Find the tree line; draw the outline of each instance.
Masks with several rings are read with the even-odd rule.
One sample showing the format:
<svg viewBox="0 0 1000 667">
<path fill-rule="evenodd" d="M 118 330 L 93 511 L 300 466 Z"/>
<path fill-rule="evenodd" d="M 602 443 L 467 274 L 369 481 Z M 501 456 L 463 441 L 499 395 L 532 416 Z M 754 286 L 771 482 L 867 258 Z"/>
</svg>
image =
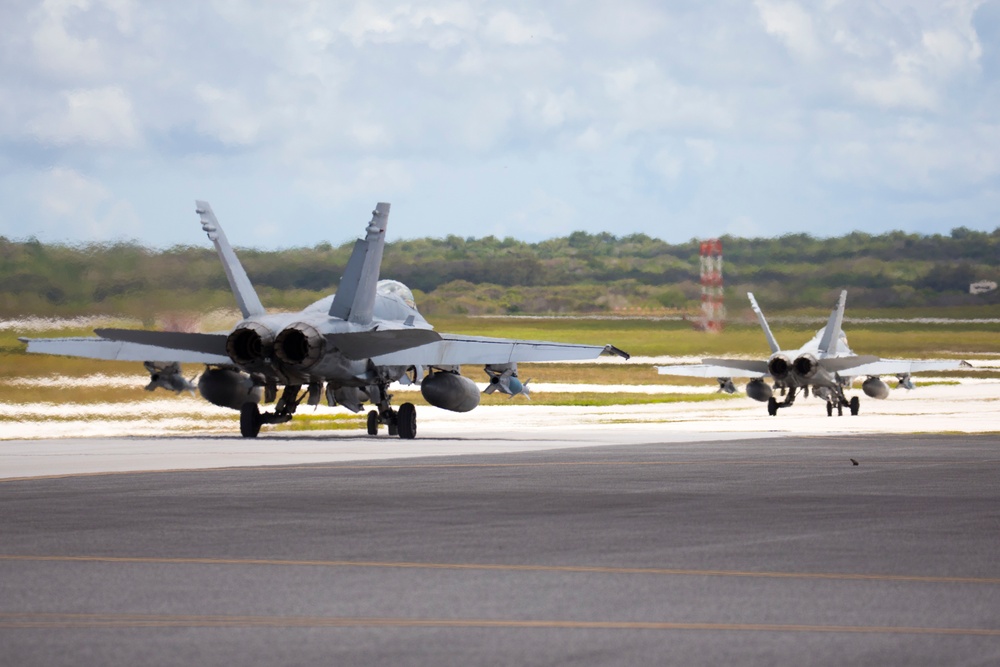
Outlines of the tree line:
<svg viewBox="0 0 1000 667">
<path fill-rule="evenodd" d="M 532 244 L 510 238 L 427 238 L 387 243 L 381 276 L 402 281 L 414 290 L 421 310 L 427 314 L 579 314 L 697 310 L 700 298 L 698 240 L 671 244 L 647 234 L 576 233 Z M 1000 294 L 969 295 L 969 283 L 983 279 L 1000 280 L 1000 227 L 989 233 L 960 227 L 948 234 L 922 235 L 897 231 L 876 235 L 859 232 L 822 240 L 802 233 L 774 238 L 722 237 L 726 292 L 735 296 L 751 289 L 763 300 L 791 308 L 825 306 L 832 292 L 848 288 L 854 306 L 883 308 L 997 305 Z M 151 316 L 157 310 L 200 310 L 234 306 L 226 279 L 213 249 L 183 245 L 159 251 L 133 243 L 80 245 L 44 244 L 36 240 L 16 241 L 0 237 L 0 312 L 1 316 L 104 314 Z M 354 244 L 321 243 L 311 247 L 275 250 L 243 249 L 237 251 L 266 306 L 296 309 L 335 290 Z"/>
</svg>

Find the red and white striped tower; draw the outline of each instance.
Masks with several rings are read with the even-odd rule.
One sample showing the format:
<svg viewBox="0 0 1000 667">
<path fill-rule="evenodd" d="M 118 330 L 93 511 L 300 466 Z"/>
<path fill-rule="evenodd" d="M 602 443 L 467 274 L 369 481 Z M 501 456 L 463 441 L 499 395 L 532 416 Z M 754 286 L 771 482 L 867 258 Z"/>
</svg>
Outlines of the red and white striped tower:
<svg viewBox="0 0 1000 667">
<path fill-rule="evenodd" d="M 725 313 L 723 302 L 722 250 L 721 240 L 717 239 L 710 239 L 700 243 L 701 282 L 702 294 L 702 313 L 701 328 L 706 331 L 713 332 L 718 332 L 722 330 Z"/>
</svg>

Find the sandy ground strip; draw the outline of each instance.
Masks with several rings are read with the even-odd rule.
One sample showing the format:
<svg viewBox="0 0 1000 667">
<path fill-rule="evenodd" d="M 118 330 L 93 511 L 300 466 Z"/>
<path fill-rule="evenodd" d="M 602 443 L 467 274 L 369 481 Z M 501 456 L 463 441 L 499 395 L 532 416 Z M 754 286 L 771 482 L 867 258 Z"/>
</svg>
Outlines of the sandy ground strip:
<svg viewBox="0 0 1000 667">
<path fill-rule="evenodd" d="M 765 405 L 745 397 L 728 401 L 597 407 L 559 407 L 538 405 L 516 398 L 504 406 L 481 406 L 470 413 L 458 414 L 434 408 L 420 408 L 417 440 L 405 441 L 382 432 L 376 437 L 367 436 L 359 422 L 358 429 L 330 431 L 275 431 L 266 425 L 257 439 L 240 438 L 234 412 L 191 397 L 157 399 L 138 403 L 62 406 L 0 406 L 0 413 L 9 419 L 0 424 L 0 479 L 73 474 L 291 464 L 528 451 L 614 444 L 689 442 L 742 438 L 770 438 L 788 436 L 858 435 L 863 438 L 881 434 L 932 433 L 996 433 L 1000 444 L 1000 379 L 921 387 L 913 391 L 896 390 L 884 402 L 863 398 L 859 416 L 826 417 L 824 401 L 805 397 L 774 417 L 767 416 Z M 346 414 L 343 409 L 320 406 L 315 413 Z M 21 421 L 10 421 L 12 409 L 20 412 Z"/>
<path fill-rule="evenodd" d="M 952 384 L 920 386 L 913 391 L 893 390 L 888 400 L 872 400 L 855 390 L 861 398 L 861 415 L 827 418 L 823 400 L 800 397 L 792 407 L 782 409 L 776 417 L 768 417 L 765 405 L 744 397 L 721 401 L 595 407 L 538 405 L 518 396 L 504 406 L 481 406 L 469 413 L 454 413 L 430 407 L 419 408 L 419 438 L 440 427 L 464 434 L 479 430 L 506 431 L 531 428 L 618 423 L 657 423 L 660 430 L 705 433 L 720 431 L 750 433 L 762 431 L 807 434 L 857 433 L 1000 432 L 1000 379 L 971 379 Z M 0 405 L 0 416 L 5 420 L 0 429 L 0 440 L 86 437 L 157 436 L 181 433 L 230 434 L 238 430 L 235 412 L 212 405 L 199 398 L 161 394 L 162 398 L 126 403 Z M 346 409 L 323 406 L 300 408 L 299 414 L 347 415 Z M 265 425 L 262 437 L 274 431 Z M 686 393 L 690 388 L 674 388 Z"/>
</svg>

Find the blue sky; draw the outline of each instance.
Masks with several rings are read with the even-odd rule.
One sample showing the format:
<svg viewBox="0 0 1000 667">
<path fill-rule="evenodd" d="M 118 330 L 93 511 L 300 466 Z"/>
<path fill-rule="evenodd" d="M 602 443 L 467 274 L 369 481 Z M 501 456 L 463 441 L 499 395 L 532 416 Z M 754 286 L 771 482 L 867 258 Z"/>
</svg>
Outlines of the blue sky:
<svg viewBox="0 0 1000 667">
<path fill-rule="evenodd" d="M 945 233 L 957 226 L 993 231 L 1000 221 L 1000 1 L 779 1 L 530 1 L 288 2 L 81 0 L 7 1 L 0 5 L 0 236 L 74 242 L 132 239 L 154 246 L 204 243 L 192 200 L 208 199 L 235 245 L 281 247 L 343 242 L 359 235 L 376 201 L 393 203 L 388 238 L 498 235 L 535 241 L 576 231 L 642 232 L 671 241 L 722 234 L 769 237 L 799 231 L 827 237 L 855 230 Z"/>
</svg>

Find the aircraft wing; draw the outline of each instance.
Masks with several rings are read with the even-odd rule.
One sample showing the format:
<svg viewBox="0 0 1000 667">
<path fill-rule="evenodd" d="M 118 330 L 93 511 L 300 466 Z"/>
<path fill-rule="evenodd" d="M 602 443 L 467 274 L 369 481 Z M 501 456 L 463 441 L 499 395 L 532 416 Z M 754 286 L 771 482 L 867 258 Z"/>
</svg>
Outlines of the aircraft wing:
<svg viewBox="0 0 1000 667">
<path fill-rule="evenodd" d="M 599 346 L 540 341 L 494 338 L 448 334 L 441 334 L 441 340 L 402 351 L 371 357 L 376 365 L 394 366 L 413 365 L 429 366 L 490 365 L 501 365 L 519 362 L 563 361 L 593 359 L 603 354 L 616 354 L 627 359 L 629 355 L 611 346 Z"/>
<path fill-rule="evenodd" d="M 19 339 L 27 344 L 27 352 L 36 353 L 107 360 L 169 363 L 174 362 L 216 364 L 228 364 L 232 363 L 228 356 L 193 350 L 183 350 L 153 345 L 94 337 L 78 337 L 72 338 L 37 339 Z"/>
<path fill-rule="evenodd" d="M 905 375 L 919 372 L 945 370 L 955 370 L 969 367 L 968 362 L 957 360 L 903 360 L 881 359 L 876 361 L 847 368 L 842 371 L 845 375 L 855 376 L 870 375 Z"/>
<path fill-rule="evenodd" d="M 690 365 L 658 366 L 658 374 L 690 377 L 713 378 L 734 377 L 745 377 L 756 378 L 768 375 L 766 361 L 714 359 L 706 359 L 704 364 Z"/>
</svg>

